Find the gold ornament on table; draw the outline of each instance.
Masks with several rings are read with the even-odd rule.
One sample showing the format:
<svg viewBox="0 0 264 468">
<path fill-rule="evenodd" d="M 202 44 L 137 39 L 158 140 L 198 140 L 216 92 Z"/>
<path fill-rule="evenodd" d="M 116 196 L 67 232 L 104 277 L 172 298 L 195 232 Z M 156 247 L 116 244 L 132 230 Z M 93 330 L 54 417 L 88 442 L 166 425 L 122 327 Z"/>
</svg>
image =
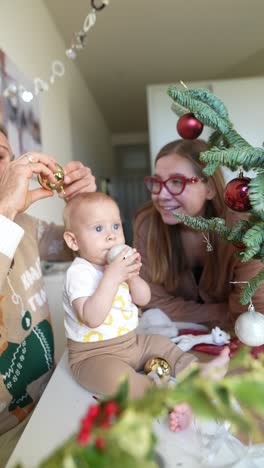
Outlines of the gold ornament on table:
<svg viewBox="0 0 264 468">
<path fill-rule="evenodd" d="M 155 372 L 159 378 L 163 383 L 169 381 L 169 380 L 171 376 L 171 367 L 169 363 L 164 359 L 159 357 L 154 357 L 156 358 L 151 358 L 147 360 L 144 367 L 144 371 L 147 375 L 151 372 Z"/>
<path fill-rule="evenodd" d="M 62 167 L 58 164 L 56 164 L 57 170 L 54 174 L 55 179 L 56 177 L 56 183 L 52 183 L 45 177 L 40 176 L 42 175 L 38 175 L 38 181 L 39 183 L 44 189 L 49 190 L 55 190 L 59 193 L 60 192 L 64 192 L 64 186 L 63 188 L 64 180 L 64 171 Z"/>
</svg>

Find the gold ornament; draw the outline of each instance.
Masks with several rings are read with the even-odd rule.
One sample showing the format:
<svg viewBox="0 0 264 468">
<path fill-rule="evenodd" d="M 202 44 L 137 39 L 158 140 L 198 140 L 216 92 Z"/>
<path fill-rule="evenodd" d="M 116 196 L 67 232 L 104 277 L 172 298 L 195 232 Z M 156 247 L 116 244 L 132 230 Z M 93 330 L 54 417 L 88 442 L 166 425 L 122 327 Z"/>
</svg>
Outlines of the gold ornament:
<svg viewBox="0 0 264 468">
<path fill-rule="evenodd" d="M 156 358 L 151 358 L 146 361 L 144 368 L 144 372 L 147 374 L 153 371 L 157 374 L 161 381 L 165 382 L 169 380 L 171 375 L 171 367 L 169 363 L 164 359 L 159 357 L 154 357 Z"/>
<path fill-rule="evenodd" d="M 42 175 L 38 175 L 38 181 L 41 186 L 45 189 L 50 190 L 55 190 L 58 192 L 64 192 L 63 184 L 64 182 L 64 172 L 62 167 L 58 164 L 56 164 L 57 168 L 57 170 L 54 174 L 55 177 L 57 181 L 56 183 L 52 183 L 45 177 L 40 176 Z"/>
</svg>

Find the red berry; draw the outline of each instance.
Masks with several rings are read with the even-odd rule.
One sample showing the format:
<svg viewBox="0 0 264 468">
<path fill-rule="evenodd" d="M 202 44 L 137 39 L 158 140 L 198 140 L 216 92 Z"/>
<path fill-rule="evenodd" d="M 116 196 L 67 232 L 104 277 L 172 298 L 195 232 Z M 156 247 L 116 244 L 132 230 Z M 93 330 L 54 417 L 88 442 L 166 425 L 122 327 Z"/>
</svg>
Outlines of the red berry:
<svg viewBox="0 0 264 468">
<path fill-rule="evenodd" d="M 110 426 L 110 421 L 108 416 L 105 416 L 99 424 L 99 427 L 105 428 L 109 428 Z"/>
<path fill-rule="evenodd" d="M 86 417 L 88 417 L 92 419 L 92 420 L 99 416 L 99 415 L 101 411 L 101 407 L 98 405 L 91 405 L 88 409 L 88 411 Z"/>
<path fill-rule="evenodd" d="M 89 443 L 91 436 L 90 431 L 85 430 L 81 430 L 79 434 L 78 435 L 77 440 L 79 445 L 85 446 Z"/>
<path fill-rule="evenodd" d="M 83 430 L 87 430 L 87 431 L 91 430 L 92 426 L 92 422 L 91 418 L 86 416 L 86 417 L 82 419 L 81 423 L 81 427 Z"/>
<path fill-rule="evenodd" d="M 118 404 L 114 401 L 110 401 L 106 403 L 104 408 L 106 416 L 112 416 L 117 414 L 119 410 Z"/>
<path fill-rule="evenodd" d="M 102 451 L 105 447 L 105 440 L 101 437 L 100 436 L 96 438 L 95 445 L 97 449 Z"/>
</svg>

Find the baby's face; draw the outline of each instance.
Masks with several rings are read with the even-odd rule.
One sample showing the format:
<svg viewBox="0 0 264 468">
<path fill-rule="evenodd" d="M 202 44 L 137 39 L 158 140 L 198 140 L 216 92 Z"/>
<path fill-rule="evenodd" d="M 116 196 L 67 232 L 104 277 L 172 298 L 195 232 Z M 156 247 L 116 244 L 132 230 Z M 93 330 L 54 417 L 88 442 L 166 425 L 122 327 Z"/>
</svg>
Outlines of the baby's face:
<svg viewBox="0 0 264 468">
<path fill-rule="evenodd" d="M 76 239 L 80 256 L 95 265 L 102 266 L 106 264 L 106 257 L 109 250 L 115 245 L 125 242 L 121 219 L 119 210 L 115 202 L 108 200 L 102 200 L 98 202 L 83 203 L 81 207 L 78 210 L 78 217 L 72 229 Z"/>
</svg>

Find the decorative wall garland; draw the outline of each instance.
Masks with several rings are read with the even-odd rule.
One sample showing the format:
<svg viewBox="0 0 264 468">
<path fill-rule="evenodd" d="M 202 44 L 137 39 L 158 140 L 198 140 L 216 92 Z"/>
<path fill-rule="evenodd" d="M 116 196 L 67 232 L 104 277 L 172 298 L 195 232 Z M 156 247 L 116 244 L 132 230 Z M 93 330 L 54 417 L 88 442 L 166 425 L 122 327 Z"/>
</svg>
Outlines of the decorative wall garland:
<svg viewBox="0 0 264 468">
<path fill-rule="evenodd" d="M 12 98 L 18 94 L 24 102 L 31 102 L 35 96 L 38 96 L 40 92 L 48 91 L 51 85 L 55 83 L 56 78 L 60 78 L 64 76 L 65 68 L 62 61 L 56 59 L 51 62 L 51 73 L 48 82 L 39 77 L 33 78 L 34 88 L 33 92 L 25 89 L 23 85 L 16 85 L 15 83 L 11 83 L 3 92 L 4 97 L 8 98 Z M 109 0 L 91 0 L 91 11 L 85 18 L 82 28 L 79 32 L 73 34 L 73 38 L 70 47 L 65 52 L 68 59 L 75 60 L 77 56 L 77 52 L 85 47 L 87 34 L 95 24 L 96 20 L 96 13 L 102 11 L 109 4 Z"/>
</svg>

